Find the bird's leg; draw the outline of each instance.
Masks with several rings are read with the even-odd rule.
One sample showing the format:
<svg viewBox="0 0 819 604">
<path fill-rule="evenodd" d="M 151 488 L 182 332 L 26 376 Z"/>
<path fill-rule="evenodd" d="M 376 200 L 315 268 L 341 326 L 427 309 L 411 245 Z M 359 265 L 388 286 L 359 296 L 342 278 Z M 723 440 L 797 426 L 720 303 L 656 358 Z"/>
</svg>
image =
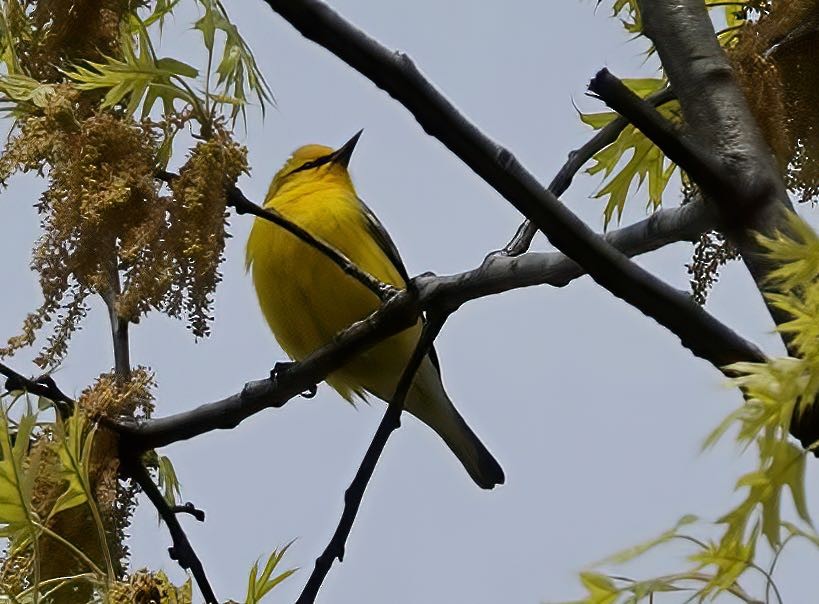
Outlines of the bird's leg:
<svg viewBox="0 0 819 604">
<path fill-rule="evenodd" d="M 270 372 L 270 379 L 273 383 L 275 387 L 278 383 L 279 378 L 289 370 L 293 366 L 297 363 L 290 361 L 284 361 L 282 362 L 277 362 Z M 301 393 L 301 396 L 308 399 L 313 398 L 317 393 L 317 385 L 313 384 L 308 389 Z"/>
</svg>

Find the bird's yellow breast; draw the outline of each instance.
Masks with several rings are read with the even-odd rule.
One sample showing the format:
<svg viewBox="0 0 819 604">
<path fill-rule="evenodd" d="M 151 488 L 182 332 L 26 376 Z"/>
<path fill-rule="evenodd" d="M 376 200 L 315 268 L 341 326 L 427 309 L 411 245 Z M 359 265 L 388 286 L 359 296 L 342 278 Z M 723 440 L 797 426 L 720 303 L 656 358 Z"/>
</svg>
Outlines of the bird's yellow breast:
<svg viewBox="0 0 819 604">
<path fill-rule="evenodd" d="M 337 333 L 354 322 L 363 319 L 379 307 L 379 300 L 372 292 L 349 276 L 325 256 L 283 229 L 257 217 L 248 242 L 247 253 L 254 284 L 263 313 L 280 345 L 291 358 L 300 360 L 332 340 Z M 351 186 L 346 183 L 318 182 L 274 194 L 265 204 L 342 253 L 362 269 L 383 282 L 404 288 L 406 284 L 397 269 L 371 236 L 361 204 Z M 329 377 L 327 381 L 347 399 L 366 390 L 382 398 L 389 398 L 420 334 L 420 326 L 416 326 L 383 342 Z"/>
</svg>

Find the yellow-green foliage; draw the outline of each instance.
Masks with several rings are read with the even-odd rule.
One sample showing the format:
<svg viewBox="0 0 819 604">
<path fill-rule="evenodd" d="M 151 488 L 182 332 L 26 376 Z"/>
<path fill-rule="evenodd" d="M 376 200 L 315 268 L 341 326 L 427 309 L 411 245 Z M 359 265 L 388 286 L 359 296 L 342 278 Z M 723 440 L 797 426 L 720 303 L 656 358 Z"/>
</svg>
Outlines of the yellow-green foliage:
<svg viewBox="0 0 819 604">
<path fill-rule="evenodd" d="M 773 265 L 778 267 L 769 274 L 767 297 L 791 318 L 777 328 L 790 338 L 798 357 L 773 359 L 765 363 L 738 363 L 725 368 L 736 375 L 731 382 L 744 393 L 745 403 L 725 419 L 706 439 L 704 447 L 708 448 L 731 431 L 742 450 L 755 448 L 757 463 L 754 469 L 736 481 L 736 489 L 745 493 L 743 500 L 708 527 L 717 537 L 711 541 L 696 539 L 679 530 L 693 522 L 690 516 L 658 538 L 608 559 L 603 563 L 624 563 L 672 540 L 684 539 L 695 547 L 689 558 L 691 566 L 681 572 L 641 582 L 619 579 L 590 571 L 580 576 L 588 594 L 581 604 L 617 604 L 647 601 L 653 593 L 683 588 L 693 590 L 696 598 L 706 598 L 726 591 L 748 602 L 754 601 L 740 585 L 748 570 L 762 573 L 768 582 L 766 592 L 776 587 L 773 578 L 755 561 L 760 540 L 767 542 L 776 560 L 787 543 L 794 538 L 802 538 L 819 547 L 819 537 L 814 530 L 809 516 L 805 490 L 805 458 L 819 442 L 803 450 L 788 434 L 792 417 L 813 404 L 819 392 L 819 236 L 801 219 L 793 213 L 789 219 L 787 232 L 757 239 Z M 783 518 L 782 501 L 785 490 L 790 494 L 796 517 L 795 523 Z"/>
<path fill-rule="evenodd" d="M 815 200 L 819 195 L 819 115 L 815 110 L 819 85 L 819 72 L 813 53 L 819 42 L 819 32 L 805 25 L 819 17 L 819 3 L 815 0 L 743 0 L 728 3 L 717 0 L 708 0 L 706 4 L 714 13 L 716 22 L 725 21 L 726 26 L 717 34 L 733 65 L 736 78 L 766 139 L 780 162 L 789 190 L 805 201 Z M 607 227 L 615 213 L 619 219 L 630 193 L 648 179 L 647 206 L 652 210 L 661 206 L 663 193 L 675 167 L 642 133 L 629 125 L 615 142 L 596 154 L 589 174 L 603 173 L 604 181 L 595 197 L 606 199 L 604 222 Z M 615 0 L 612 5 L 612 15 L 619 18 L 628 32 L 638 37 L 642 35 L 642 24 L 637 0 Z M 625 81 L 639 95 L 643 97 L 665 84 L 665 77 Z M 601 128 L 617 116 L 614 112 L 581 115 L 581 120 L 596 129 Z M 669 103 L 658 109 L 672 124 L 683 125 L 678 103 Z"/>
<path fill-rule="evenodd" d="M 1 0 L 0 40 L 7 50 L 0 55 L 0 88 L 9 111 L 17 121 L 0 159 L 0 181 L 4 184 L 14 173 L 33 171 L 48 180 L 38 208 L 44 228 L 33 254 L 32 267 L 39 273 L 44 302 L 24 320 L 22 332 L 0 349 L 1 357 L 34 343 L 40 330 L 51 323 L 54 329 L 36 362 L 46 368 L 55 367 L 66 354 L 69 338 L 82 325 L 91 295 L 102 295 L 122 319 L 135 322 L 152 308 L 174 317 L 185 317 L 195 337 L 208 335 L 213 295 L 221 276 L 219 272 L 226 233 L 225 215 L 226 189 L 248 168 L 245 148 L 234 141 L 226 122 L 244 112 L 248 94 L 254 94 L 262 105 L 270 100 L 268 89 L 246 44 L 218 0 L 195 0 L 205 12 L 195 26 L 203 33 L 205 73 L 172 57 L 157 57 L 152 40 L 176 2 L 159 2 L 147 13 L 145 4 L 108 0 L 100 8 L 105 19 L 88 14 L 93 8 L 89 2 Z M 180 170 L 182 176 L 165 196 L 155 174 L 172 160 L 174 136 L 185 128 L 196 129 L 199 141 Z M 223 54 L 211 71 L 214 52 Z M 87 16 L 78 22 L 76 13 Z"/>
<path fill-rule="evenodd" d="M 274 550 L 269 557 L 263 569 L 259 573 L 259 560 L 255 562 L 249 574 L 247 594 L 245 598 L 245 604 L 258 604 L 271 590 L 298 570 L 299 569 L 290 569 L 273 576 L 274 571 L 293 542 L 292 541 L 278 550 Z"/>
<path fill-rule="evenodd" d="M 662 195 L 676 166 L 665 157 L 661 150 L 632 125 L 627 125 L 615 142 L 593 155 L 594 164 L 586 171 L 591 175 L 603 172 L 604 184 L 594 197 L 601 198 L 608 198 L 604 211 L 604 222 L 607 227 L 616 210 L 618 222 L 626 203 L 630 189 L 638 187 L 648 180 L 648 203 L 654 210 L 662 204 Z M 624 80 L 625 84 L 639 96 L 644 97 L 663 88 L 666 83 L 663 79 L 646 78 Z M 581 120 L 596 130 L 604 127 L 616 118 L 617 114 L 613 112 L 581 114 Z M 657 110 L 673 123 L 679 122 L 679 102 L 673 101 L 663 105 Z M 620 167 L 623 160 L 627 162 Z"/>
<path fill-rule="evenodd" d="M 25 319 L 22 332 L 0 349 L 0 357 L 34 343 L 42 327 L 53 326 L 36 363 L 51 369 L 67 354 L 69 338 L 82 325 L 90 296 L 102 296 L 117 323 L 135 323 L 151 309 L 185 319 L 195 336 L 207 336 L 226 236 L 226 191 L 248 167 L 246 149 L 234 140 L 231 130 L 252 97 L 263 108 L 273 99 L 248 47 L 219 0 L 193 0 L 202 15 L 194 26 L 202 35 L 201 71 L 175 58 L 157 56 L 153 41 L 180 0 L 0 0 L 0 109 L 15 121 L 0 157 L 0 185 L 19 172 L 33 172 L 44 180 L 44 191 L 37 206 L 43 229 L 32 253 L 31 266 L 39 274 L 44 302 Z M 23 393 L 0 393 L 0 535 L 9 541 L 0 559 L 0 601 L 82 603 L 91 601 L 192 603 L 191 581 L 176 588 L 164 574 L 145 570 L 129 573 L 126 533 L 136 501 L 136 486 L 120 474 L 117 435 L 96 422 L 105 417 L 145 418 L 153 410 L 153 374 L 141 366 L 103 374 L 77 397 L 75 412 L 68 420 L 40 420 Z M 260 575 L 256 565 L 250 583 L 258 600 L 292 572 L 271 576 L 285 550 L 274 552 Z M 167 500 L 175 504 L 180 488 L 170 460 L 164 457 L 144 460 L 156 473 Z M 192 132 L 196 142 L 189 150 L 174 150 L 175 135 L 184 130 Z M 157 178 L 173 163 L 180 174 L 169 183 Z M 26 410 L 8 414 L 8 399 L 27 402 Z"/>
</svg>

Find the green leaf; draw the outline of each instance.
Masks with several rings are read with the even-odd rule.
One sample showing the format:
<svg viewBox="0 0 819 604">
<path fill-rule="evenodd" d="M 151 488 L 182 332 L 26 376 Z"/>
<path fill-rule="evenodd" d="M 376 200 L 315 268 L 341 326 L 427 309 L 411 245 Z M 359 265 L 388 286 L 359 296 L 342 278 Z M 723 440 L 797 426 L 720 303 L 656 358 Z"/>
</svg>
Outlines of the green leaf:
<svg viewBox="0 0 819 604">
<path fill-rule="evenodd" d="M 259 573 L 259 561 L 257 560 L 252 567 L 249 575 L 247 595 L 245 599 L 245 604 L 256 604 L 274 588 L 298 570 L 296 568 L 285 571 L 273 577 L 274 571 L 293 542 L 292 541 L 279 550 L 274 550 L 268 559 L 260 576 Z"/>
<path fill-rule="evenodd" d="M 617 118 L 617 114 L 613 112 L 591 113 L 587 114 L 579 113 L 581 121 L 596 130 L 601 129 L 613 121 Z"/>
<path fill-rule="evenodd" d="M 157 465 L 158 479 L 158 487 L 163 490 L 163 495 L 168 504 L 172 506 L 177 505 L 178 500 L 177 497 L 181 497 L 181 490 L 179 481 L 173 465 L 170 459 L 166 456 L 159 456 Z"/>
<path fill-rule="evenodd" d="M 19 420 L 13 443 L 11 430 L 5 406 L 0 403 L 0 452 L 3 456 L 0 460 L 0 536 L 16 541 L 32 539 L 36 533 L 34 513 L 31 508 L 31 496 L 36 468 L 29 467 L 27 472 L 24 463 L 27 457 L 32 431 L 36 423 L 36 415 L 27 413 Z"/>
<path fill-rule="evenodd" d="M 0 99 L 0 102 L 11 102 L 11 107 L 3 109 L 18 117 L 27 115 L 44 108 L 48 105 L 50 99 L 55 92 L 55 86 L 51 84 L 44 84 L 25 75 L 13 74 L 0 75 L 0 92 L 5 98 Z"/>
<path fill-rule="evenodd" d="M 221 56 L 216 67 L 217 85 L 220 89 L 214 99 L 230 98 L 231 102 L 227 103 L 230 108 L 231 117 L 236 120 L 239 114 L 245 117 L 245 109 L 248 99 L 246 90 L 254 94 L 264 115 L 266 105 L 273 102 L 269 86 L 265 80 L 248 45 L 240 34 L 237 27 L 230 20 L 222 3 L 217 0 L 197 0 L 204 9 L 204 15 L 193 26 L 202 33 L 204 43 L 210 54 L 215 53 L 216 31 L 223 33 L 224 43 Z M 205 75 L 210 83 L 211 74 Z"/>
<path fill-rule="evenodd" d="M 89 61 L 66 73 L 80 90 L 107 90 L 101 106 L 105 108 L 123 104 L 127 98 L 126 114 L 133 115 L 142 103 L 142 117 L 149 115 L 157 99 L 162 99 L 167 114 L 174 110 L 174 101 L 179 99 L 197 108 L 202 103 L 192 92 L 189 86 L 183 86 L 184 78 L 196 77 L 199 73 L 191 66 L 171 58 L 154 59 L 147 33 L 143 28 L 138 31 L 138 53 L 129 36 L 123 36 L 121 46 L 123 58 L 105 57 L 105 63 Z"/>
<path fill-rule="evenodd" d="M 164 21 L 166 17 L 172 14 L 173 10 L 180 1 L 181 0 L 156 0 L 154 10 L 141 22 L 146 28 L 151 26 L 155 23 L 157 23 L 161 32 L 164 25 Z"/>
<path fill-rule="evenodd" d="M 646 181 L 648 182 L 648 205 L 655 210 L 661 206 L 663 193 L 676 167 L 654 144 L 632 125 L 628 125 L 613 143 L 595 154 L 593 158 L 594 163 L 586 172 L 593 175 L 602 172 L 604 176 L 604 182 L 594 197 L 607 199 L 604 211 L 604 224 L 606 228 L 616 213 L 619 222 L 630 192 L 637 189 Z M 663 87 L 665 83 L 664 79 L 649 78 L 623 80 L 630 89 L 643 98 Z M 579 115 L 582 121 L 595 129 L 600 129 L 615 119 L 618 115 L 613 112 Z M 672 122 L 679 122 L 678 112 L 679 104 L 675 101 L 665 104 L 657 110 Z"/>
<path fill-rule="evenodd" d="M 714 573 L 706 585 L 698 594 L 703 596 L 716 595 L 734 585 L 739 578 L 750 566 L 754 559 L 755 549 L 760 527 L 758 525 L 752 530 L 748 540 L 734 539 L 723 539 L 718 543 L 711 543 L 703 550 L 699 550 L 689 558 L 696 563 L 698 568 L 713 567 Z"/>
<path fill-rule="evenodd" d="M 88 428 L 87 421 L 82 413 L 74 413 L 61 429 L 58 425 L 57 432 L 59 439 L 58 455 L 61 463 L 61 475 L 67 484 L 67 488 L 56 501 L 51 511 L 50 516 L 85 503 L 91 495 L 89 471 L 90 458 L 95 427 Z"/>
<path fill-rule="evenodd" d="M 158 69 L 167 73 L 190 78 L 195 78 L 199 76 L 198 70 L 191 66 L 179 60 L 169 57 L 158 58 L 155 64 Z"/>
<path fill-rule="evenodd" d="M 582 601 L 586 604 L 614 604 L 621 592 L 610 578 L 601 574 L 588 571 L 585 571 L 580 574 L 580 579 L 582 584 L 588 593 L 587 598 Z"/>
<path fill-rule="evenodd" d="M 677 521 L 674 527 L 664 532 L 657 537 L 637 545 L 620 551 L 598 562 L 593 566 L 599 566 L 607 564 L 622 564 L 631 561 L 658 546 L 666 543 L 675 538 L 679 535 L 679 529 L 698 521 L 697 517 L 693 515 L 685 515 Z"/>
</svg>

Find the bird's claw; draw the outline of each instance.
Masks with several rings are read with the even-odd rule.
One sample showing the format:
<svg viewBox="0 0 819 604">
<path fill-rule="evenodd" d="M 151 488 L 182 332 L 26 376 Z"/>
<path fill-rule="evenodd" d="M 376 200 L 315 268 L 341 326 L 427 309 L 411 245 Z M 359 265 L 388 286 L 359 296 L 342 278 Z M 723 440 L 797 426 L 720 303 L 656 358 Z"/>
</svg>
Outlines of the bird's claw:
<svg viewBox="0 0 819 604">
<path fill-rule="evenodd" d="M 277 362 L 270 372 L 270 379 L 273 383 L 274 386 L 278 386 L 278 382 L 280 377 L 289 370 L 296 363 L 291 361 L 289 362 Z M 316 396 L 317 392 L 317 385 L 313 384 L 306 390 L 301 393 L 302 398 L 310 399 Z"/>
</svg>

